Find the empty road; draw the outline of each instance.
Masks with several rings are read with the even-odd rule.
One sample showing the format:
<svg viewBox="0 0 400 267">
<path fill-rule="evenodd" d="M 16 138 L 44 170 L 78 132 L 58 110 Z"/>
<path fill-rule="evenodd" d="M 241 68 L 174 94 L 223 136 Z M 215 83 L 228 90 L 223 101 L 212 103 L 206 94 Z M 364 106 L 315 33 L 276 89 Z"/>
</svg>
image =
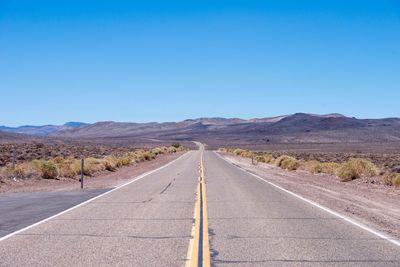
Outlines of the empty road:
<svg viewBox="0 0 400 267">
<path fill-rule="evenodd" d="M 297 266 L 400 266 L 400 247 L 281 190 L 245 172 L 222 159 L 215 152 L 198 150 L 189 152 L 170 164 L 145 176 L 140 176 L 129 184 L 100 196 L 91 201 L 0 241 L 0 266 L 210 266 Z"/>
</svg>

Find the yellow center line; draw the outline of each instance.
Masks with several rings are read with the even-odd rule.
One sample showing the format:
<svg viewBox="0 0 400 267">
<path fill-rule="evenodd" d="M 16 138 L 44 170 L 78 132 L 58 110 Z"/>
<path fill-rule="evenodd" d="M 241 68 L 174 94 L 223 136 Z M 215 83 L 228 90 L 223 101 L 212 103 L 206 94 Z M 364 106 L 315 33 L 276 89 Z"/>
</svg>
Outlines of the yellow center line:
<svg viewBox="0 0 400 267">
<path fill-rule="evenodd" d="M 202 150 L 201 159 L 201 177 L 202 187 L 201 185 L 202 192 L 203 202 L 202 200 L 203 207 L 202 211 L 203 211 L 203 251 L 202 267 L 208 267 L 211 265 L 210 256 L 209 242 L 208 229 L 208 220 L 207 203 L 206 199 L 205 178 L 204 169 L 203 156 L 203 152 Z"/>
<path fill-rule="evenodd" d="M 196 267 L 201 266 L 206 267 L 210 267 L 211 264 L 210 259 L 209 238 L 208 233 L 208 217 L 206 200 L 205 179 L 204 170 L 203 155 L 203 151 L 201 148 L 201 158 L 199 166 L 199 173 L 197 189 L 197 197 L 195 206 L 194 217 L 195 220 L 193 228 L 193 239 L 190 241 L 188 255 L 188 260 L 186 263 L 186 267 Z"/>
</svg>

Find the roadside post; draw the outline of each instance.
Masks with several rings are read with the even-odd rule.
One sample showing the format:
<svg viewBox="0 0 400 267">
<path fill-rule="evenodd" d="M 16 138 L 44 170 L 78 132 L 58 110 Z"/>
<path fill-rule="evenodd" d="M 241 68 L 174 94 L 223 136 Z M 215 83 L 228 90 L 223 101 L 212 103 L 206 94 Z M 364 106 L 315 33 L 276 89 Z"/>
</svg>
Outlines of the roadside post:
<svg viewBox="0 0 400 267">
<path fill-rule="evenodd" d="M 81 162 L 81 180 L 80 178 L 81 184 L 81 189 L 83 189 L 84 181 L 84 160 L 82 157 Z"/>
<path fill-rule="evenodd" d="M 16 160 L 16 156 L 15 149 L 14 147 L 12 154 L 12 169 L 15 170 Z"/>
<path fill-rule="evenodd" d="M 252 165 L 254 165 L 254 152 L 252 152 L 252 159 L 251 157 L 252 161 Z"/>
</svg>

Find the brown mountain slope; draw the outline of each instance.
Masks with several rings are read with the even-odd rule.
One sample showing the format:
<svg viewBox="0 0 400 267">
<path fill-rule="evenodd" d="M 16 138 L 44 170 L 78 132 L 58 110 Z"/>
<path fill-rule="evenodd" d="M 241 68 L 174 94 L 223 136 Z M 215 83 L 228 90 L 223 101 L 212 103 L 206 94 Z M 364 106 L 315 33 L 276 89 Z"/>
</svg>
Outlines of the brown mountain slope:
<svg viewBox="0 0 400 267">
<path fill-rule="evenodd" d="M 386 119 L 365 120 L 346 117 L 340 114 L 318 115 L 299 113 L 293 115 L 271 118 L 247 120 L 237 119 L 209 118 L 203 118 L 179 122 L 159 123 L 132 123 L 110 122 L 100 122 L 81 128 L 59 132 L 54 136 L 73 139 L 88 138 L 114 139 L 118 138 L 133 139 L 176 140 L 198 140 L 208 143 L 291 143 L 331 143 L 354 142 L 400 142 L 400 118 Z"/>
</svg>

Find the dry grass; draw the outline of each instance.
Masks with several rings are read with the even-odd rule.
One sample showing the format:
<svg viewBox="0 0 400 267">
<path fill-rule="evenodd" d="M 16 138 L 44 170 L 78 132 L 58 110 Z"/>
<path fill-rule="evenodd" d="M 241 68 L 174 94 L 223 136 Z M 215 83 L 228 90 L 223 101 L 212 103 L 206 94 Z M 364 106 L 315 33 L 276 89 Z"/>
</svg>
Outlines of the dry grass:
<svg viewBox="0 0 400 267">
<path fill-rule="evenodd" d="M 308 171 L 313 174 L 328 174 L 337 176 L 339 180 L 345 182 L 360 178 L 378 178 L 380 174 L 381 182 L 387 185 L 400 187 L 400 174 L 395 172 L 386 172 L 380 171 L 374 163 L 364 158 L 351 158 L 346 161 L 340 162 L 321 162 L 314 159 L 308 160 L 300 159 L 287 155 L 281 155 L 275 158 L 273 154 L 269 154 L 260 152 L 253 152 L 248 150 L 240 149 L 222 148 L 221 151 L 233 154 L 239 156 L 249 158 L 256 154 L 255 161 L 265 163 L 272 164 L 280 168 L 291 171 L 300 170 Z M 380 180 L 373 179 L 375 182 Z"/>
<path fill-rule="evenodd" d="M 272 155 L 268 154 L 264 155 L 257 155 L 255 159 L 257 162 L 268 163 L 268 164 L 273 162 L 275 159 Z"/>
<path fill-rule="evenodd" d="M 65 159 L 61 157 L 56 157 L 56 158 L 52 160 L 55 164 L 58 170 L 59 177 L 73 178 L 73 177 L 77 176 L 80 172 L 80 161 L 76 159 L 72 158 L 67 158 Z"/>
<path fill-rule="evenodd" d="M 396 187 L 400 186 L 400 174 L 392 173 L 384 173 L 386 174 L 382 175 L 382 179 L 385 184 L 391 186 L 396 186 Z"/>
<path fill-rule="evenodd" d="M 376 166 L 372 163 L 369 161 L 365 159 L 354 158 L 346 162 L 338 169 L 337 173 L 336 173 L 340 180 L 344 182 L 353 180 L 358 178 L 365 177 L 373 177 L 378 175 L 378 170 Z"/>
<path fill-rule="evenodd" d="M 400 187 L 400 174 L 397 174 L 392 181 L 392 184 L 397 187 Z"/>
<path fill-rule="evenodd" d="M 5 179 L 16 178 L 20 179 L 31 178 L 35 178 L 56 179 L 60 177 L 69 178 L 75 178 L 81 173 L 81 160 L 71 157 L 63 157 L 58 155 L 47 160 L 42 159 L 40 160 L 36 159 L 31 161 L 27 161 L 16 164 L 15 169 L 12 168 L 10 164 L 0 169 L 0 178 Z M 115 171 L 121 167 L 144 161 L 149 161 L 154 159 L 159 155 L 169 153 L 176 153 L 185 149 L 177 143 L 172 146 L 149 149 L 138 149 L 124 153 L 107 155 L 103 157 L 89 157 L 84 160 L 84 174 L 88 176 L 93 176 L 98 173 L 105 171 Z"/>
<path fill-rule="evenodd" d="M 40 176 L 45 179 L 56 179 L 58 176 L 58 169 L 56 165 L 53 161 L 45 160 L 33 160 L 31 163 L 33 167 L 34 168 L 38 171 L 40 172 Z"/>
<path fill-rule="evenodd" d="M 300 162 L 296 159 L 292 157 L 288 156 L 279 156 L 274 162 L 275 165 L 280 168 L 293 171 L 298 169 L 300 166 Z"/>
<path fill-rule="evenodd" d="M 340 167 L 340 164 L 333 162 L 319 162 L 315 160 L 307 161 L 301 160 L 301 165 L 300 169 L 308 171 L 313 174 L 323 173 L 333 175 L 335 175 L 337 171 Z"/>
</svg>

